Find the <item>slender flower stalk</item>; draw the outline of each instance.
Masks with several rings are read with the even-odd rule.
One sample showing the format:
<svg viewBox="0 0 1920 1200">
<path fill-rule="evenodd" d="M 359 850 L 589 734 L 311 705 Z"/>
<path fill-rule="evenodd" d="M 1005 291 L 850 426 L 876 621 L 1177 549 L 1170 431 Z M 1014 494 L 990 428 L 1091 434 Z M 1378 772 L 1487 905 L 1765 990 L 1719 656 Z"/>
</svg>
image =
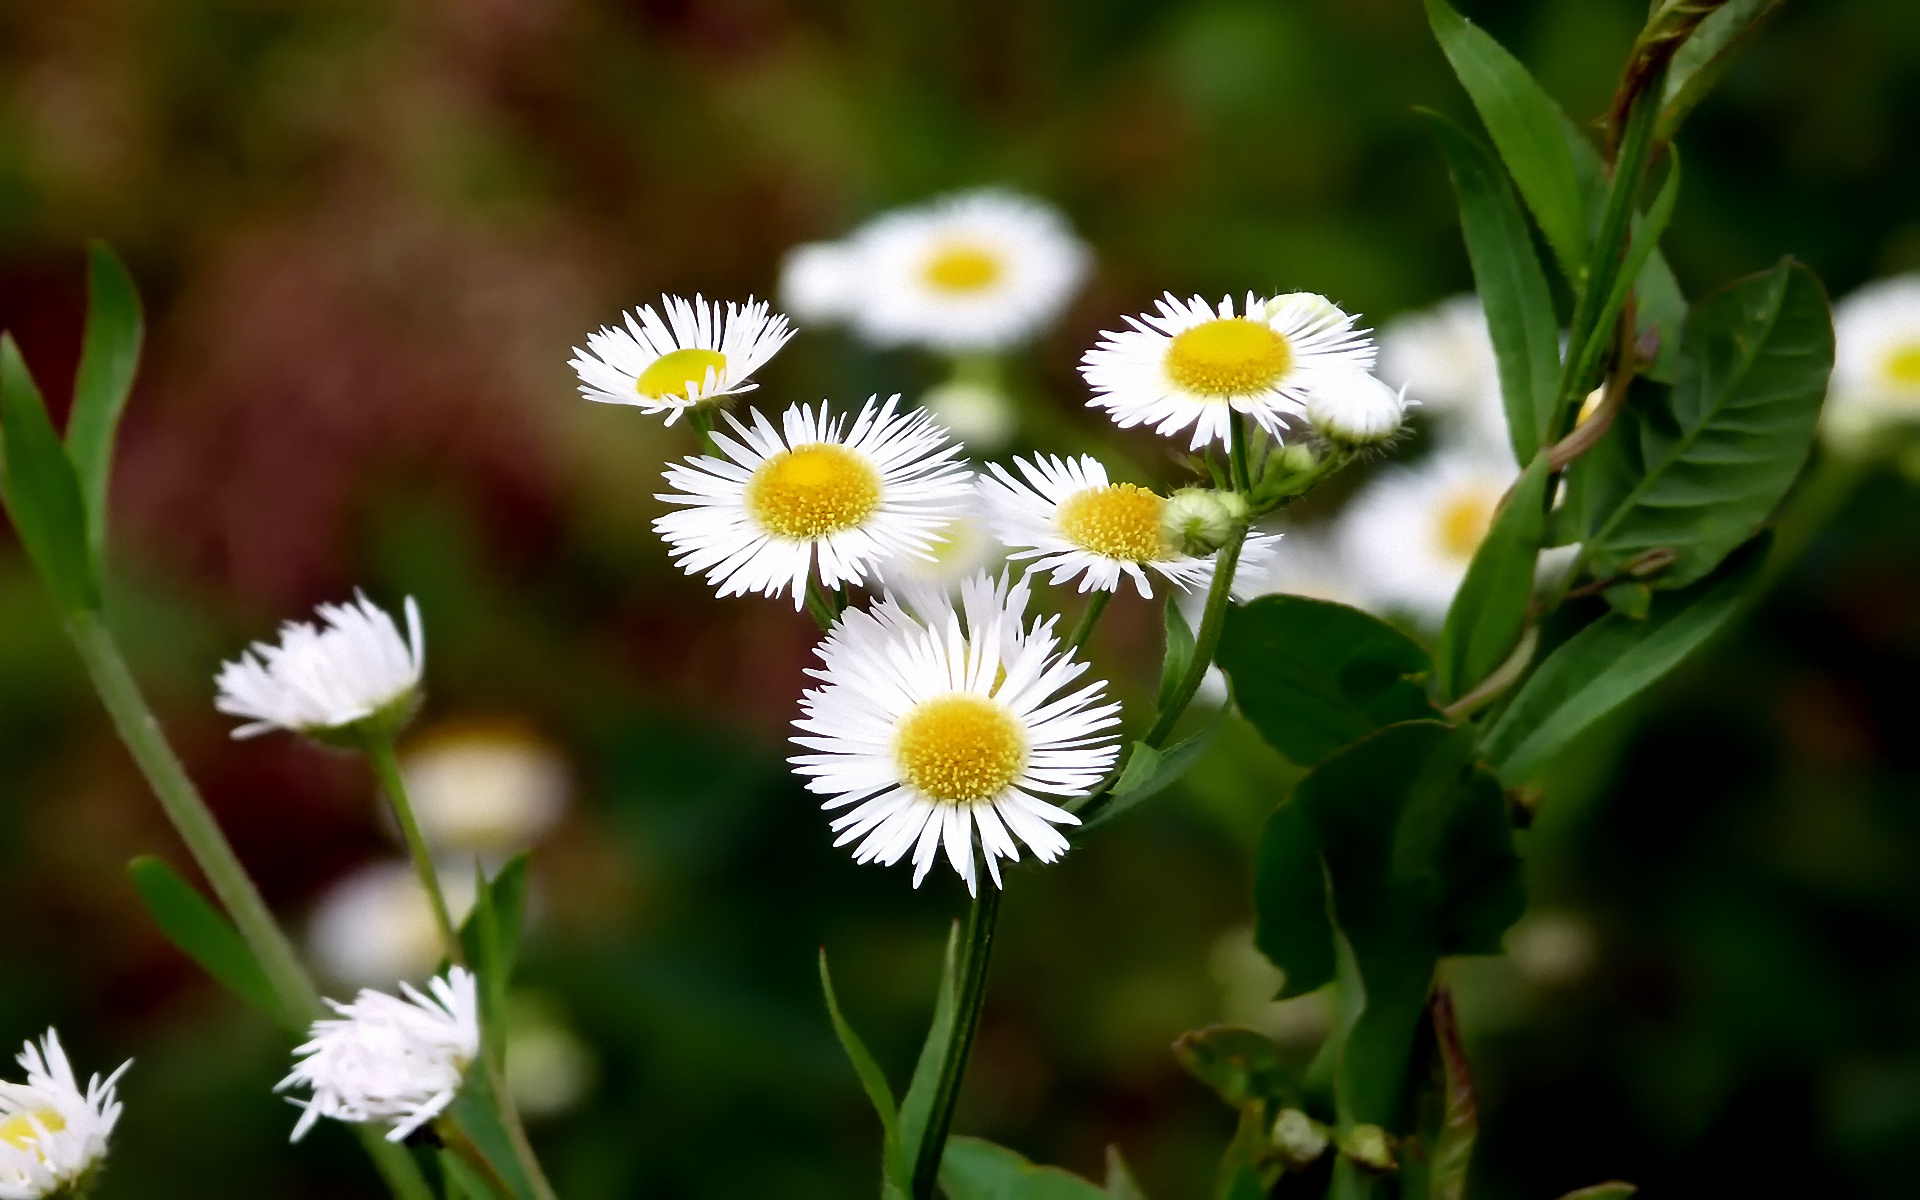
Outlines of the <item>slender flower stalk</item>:
<svg viewBox="0 0 1920 1200">
<path fill-rule="evenodd" d="M 456 965 L 465 965 L 464 950 L 451 916 L 432 855 L 418 824 L 395 753 L 394 742 L 391 733 L 380 733 L 368 738 L 362 750 L 373 767 L 403 835 L 412 865 L 428 897 L 436 927 L 449 960 Z"/>
<path fill-rule="evenodd" d="M 1066 642 L 1064 649 L 1069 652 L 1081 650 L 1088 640 L 1114 593 L 1105 589 L 1095 591 L 1091 594 L 1073 631 Z"/>
<path fill-rule="evenodd" d="M 914 1167 L 912 1179 L 912 1200 L 932 1200 L 957 1098 L 979 1022 L 1002 894 L 1002 888 L 983 888 L 975 896 L 971 905 L 957 1000 L 955 1022 Z"/>
</svg>

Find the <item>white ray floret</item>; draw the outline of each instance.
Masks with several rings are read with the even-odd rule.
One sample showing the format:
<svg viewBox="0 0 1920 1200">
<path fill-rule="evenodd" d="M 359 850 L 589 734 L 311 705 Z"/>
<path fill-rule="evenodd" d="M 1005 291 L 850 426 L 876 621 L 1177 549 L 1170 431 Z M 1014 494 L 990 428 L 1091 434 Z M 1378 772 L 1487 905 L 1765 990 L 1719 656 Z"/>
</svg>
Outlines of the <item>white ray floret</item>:
<svg viewBox="0 0 1920 1200">
<path fill-rule="evenodd" d="M 756 388 L 749 378 L 790 339 L 792 332 L 785 316 L 771 313 L 766 302 L 721 303 L 663 295 L 664 315 L 649 304 L 625 314 L 624 326 L 608 326 L 589 336 L 587 350 L 576 349 L 571 364 L 579 375 L 581 395 L 593 401 L 636 406 L 649 413 L 665 413 L 667 425 L 698 404 Z"/>
<path fill-rule="evenodd" d="M 1095 393 L 1089 404 L 1106 409 L 1120 427 L 1147 425 L 1167 437 L 1191 429 L 1190 448 L 1229 443 L 1230 413 L 1241 412 L 1278 440 L 1292 423 L 1304 420 L 1306 403 L 1316 390 L 1353 372 L 1370 372 L 1375 357 L 1372 339 L 1349 315 L 1320 295 L 1293 292 L 1263 300 L 1250 292 L 1238 313 L 1230 297 L 1213 307 L 1199 296 L 1183 301 L 1168 292 L 1157 304 L 1155 313 L 1126 318 L 1128 330 L 1103 333 L 1099 344 L 1084 355 L 1080 371 Z"/>
<path fill-rule="evenodd" d="M 293 1102 L 304 1110 L 291 1135 L 297 1142 L 323 1116 L 351 1123 L 391 1123 L 387 1139 L 396 1143 L 447 1110 L 481 1047 L 475 976 L 457 965 L 429 983 L 430 996 L 403 982 L 400 997 L 364 988 L 350 1005 L 327 1001 L 340 1017 L 315 1020 L 308 1041 L 295 1050 L 296 1065 L 276 1089 L 309 1088 L 311 1097 Z"/>
<path fill-rule="evenodd" d="M 106 1156 L 109 1138 L 122 1111 L 115 1094 L 116 1083 L 132 1063 L 124 1063 L 103 1081 L 96 1073 L 82 1091 L 55 1030 L 49 1029 L 38 1046 L 29 1041 L 17 1060 L 27 1074 L 24 1083 L 0 1081 L 0 1200 L 32 1200 L 76 1192 Z"/>
<path fill-rule="evenodd" d="M 1896 427 L 1920 425 L 1920 273 L 1912 273 L 1868 284 L 1835 305 L 1835 357 L 1830 392 L 1823 414 L 1823 434 L 1837 447 L 1855 454 L 1869 449 L 1876 436 Z"/>
<path fill-rule="evenodd" d="M 964 585 L 958 605 L 931 588 L 884 598 L 868 609 L 848 609 L 818 649 L 821 665 L 808 672 L 822 683 L 804 694 L 794 743 L 808 751 L 790 760 L 828 811 L 847 809 L 831 822 L 839 845 L 855 844 L 855 861 L 893 863 L 910 854 L 917 888 L 940 852 L 977 895 L 976 842 L 993 884 L 1000 885 L 999 859 L 1019 860 L 1022 843 L 1042 862 L 1053 862 L 1069 845 L 1056 826 L 1079 823 L 1060 803 L 1087 794 L 1104 777 L 1117 756 L 1118 704 L 1104 702 L 1104 682 L 1079 683 L 1088 666 L 1060 648 L 1052 617 L 1025 625 L 1028 585 L 980 574 Z"/>
<path fill-rule="evenodd" d="M 233 732 L 234 738 L 246 738 L 278 728 L 313 735 L 338 731 L 367 718 L 406 709 L 418 693 L 424 666 L 424 637 L 418 606 L 410 596 L 404 603 L 408 634 L 404 640 L 391 616 L 358 592 L 352 604 L 323 604 L 316 609 L 318 623 L 288 622 L 281 627 L 279 644 L 256 642 L 237 659 L 224 663 L 216 678 L 218 711 L 251 720 Z"/>
<path fill-rule="evenodd" d="M 826 406 L 794 406 L 785 412 L 780 430 L 756 410 L 749 425 L 726 413 L 735 437 L 717 431 L 712 439 L 724 457 L 687 458 L 664 473 L 674 491 L 657 497 L 680 508 L 656 519 L 654 528 L 670 546 L 675 561 L 690 574 L 703 574 L 721 596 L 756 593 L 772 597 L 791 591 L 796 610 L 804 605 L 809 575 L 815 569 L 826 588 L 866 582 L 881 562 L 904 554 L 931 560 L 945 525 L 966 511 L 973 476 L 959 457 L 963 451 L 926 412 L 899 415 L 897 395 L 884 403 L 872 397 L 853 418 L 831 416 Z"/>
</svg>

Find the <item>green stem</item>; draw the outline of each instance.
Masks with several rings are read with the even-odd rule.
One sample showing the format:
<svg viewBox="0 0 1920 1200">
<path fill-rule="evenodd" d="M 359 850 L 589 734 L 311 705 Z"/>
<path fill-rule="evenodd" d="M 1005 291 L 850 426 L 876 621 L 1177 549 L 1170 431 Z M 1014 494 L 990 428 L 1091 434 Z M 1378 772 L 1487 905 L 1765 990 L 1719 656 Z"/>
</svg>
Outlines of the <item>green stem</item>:
<svg viewBox="0 0 1920 1200">
<path fill-rule="evenodd" d="M 437 929 L 449 961 L 465 966 L 464 949 L 450 914 L 430 851 L 420 830 L 396 759 L 392 734 L 381 733 L 367 739 L 364 752 L 373 766 L 403 835 L 413 867 L 428 898 Z"/>
<path fill-rule="evenodd" d="M 932 1200 L 956 1102 L 973 1041 L 976 1035 L 986 990 L 986 980 L 1002 892 L 989 881 L 982 881 L 971 906 L 953 1031 L 946 1052 L 914 1168 L 912 1180 L 912 1200 Z"/>
<path fill-rule="evenodd" d="M 545 1174 L 526 1133 L 522 1119 L 508 1089 L 503 1064 L 488 1056 L 484 1065 L 488 1075 L 488 1083 L 496 1099 L 497 1107 L 510 1141 L 524 1173 L 533 1186 L 538 1200 L 557 1200 L 555 1191 Z"/>
<path fill-rule="evenodd" d="M 1249 494 L 1252 490 L 1249 470 L 1247 440 L 1244 415 L 1238 411 L 1229 409 L 1230 453 L 1230 476 L 1233 490 L 1243 495 Z"/>
<path fill-rule="evenodd" d="M 299 1030 L 324 1013 L 316 987 L 166 739 L 112 637 L 96 612 L 77 612 L 67 616 L 67 631 L 119 736 L 159 800 L 164 811 L 264 973 L 290 1027 Z M 433 1200 L 432 1192 L 406 1148 L 387 1142 L 373 1125 L 357 1125 L 355 1131 L 393 1195 L 401 1200 Z"/>
<path fill-rule="evenodd" d="M 1242 521 L 1235 523 L 1216 557 L 1214 574 L 1200 628 L 1196 633 L 1194 650 L 1186 671 L 1175 690 L 1169 697 L 1143 741 L 1157 749 L 1172 732 L 1199 688 L 1212 664 L 1231 596 L 1237 562 L 1248 533 L 1248 525 Z"/>
<path fill-rule="evenodd" d="M 688 410 L 687 421 L 696 432 L 702 451 L 707 455 L 718 458 L 723 457 L 713 439 L 713 424 L 711 412 L 705 404 L 694 406 Z"/>
<path fill-rule="evenodd" d="M 1113 591 L 1105 590 L 1094 591 L 1089 598 L 1076 626 L 1064 646 L 1062 651 L 1076 651 L 1084 646 L 1113 595 Z"/>
<path fill-rule="evenodd" d="M 807 610 L 822 630 L 827 631 L 832 628 L 840 613 L 840 607 L 829 594 L 822 589 L 816 580 L 810 577 L 807 584 L 806 599 Z"/>
</svg>

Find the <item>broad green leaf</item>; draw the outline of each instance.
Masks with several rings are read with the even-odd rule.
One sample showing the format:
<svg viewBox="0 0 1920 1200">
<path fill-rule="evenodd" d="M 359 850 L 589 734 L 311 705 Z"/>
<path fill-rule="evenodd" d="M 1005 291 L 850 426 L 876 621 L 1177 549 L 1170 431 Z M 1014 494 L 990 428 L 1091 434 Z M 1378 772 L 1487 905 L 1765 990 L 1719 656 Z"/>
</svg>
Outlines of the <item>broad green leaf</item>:
<svg viewBox="0 0 1920 1200">
<path fill-rule="evenodd" d="M 1112 1200 L 1108 1192 L 1090 1182 L 1058 1168 L 1035 1165 L 1018 1153 L 983 1140 L 966 1137 L 950 1138 L 941 1164 L 940 1183 L 949 1200 Z"/>
<path fill-rule="evenodd" d="M 898 1120 L 902 1161 L 909 1164 L 916 1161 L 930 1115 L 934 1097 L 952 1034 L 956 1015 L 961 929 L 957 921 L 951 925 L 943 957 L 942 971 L 933 1016 L 908 1089 L 900 1105 Z"/>
<path fill-rule="evenodd" d="M 1135 742 L 1121 775 L 1114 785 L 1112 798 L 1075 833 L 1077 837 L 1102 826 L 1131 810 L 1174 784 L 1202 759 L 1217 736 L 1233 706 L 1229 698 L 1200 730 L 1165 750 L 1157 750 L 1143 742 Z"/>
<path fill-rule="evenodd" d="M 1299 765 L 1310 766 L 1374 730 L 1394 722 L 1436 715 L 1421 680 L 1433 667 L 1426 651 L 1395 628 L 1361 611 L 1336 603 L 1278 594 L 1228 608 L 1216 660 L 1230 678 L 1240 711 L 1277 750 Z"/>
<path fill-rule="evenodd" d="M 498 973 L 503 982 L 509 979 L 516 964 L 524 920 L 529 855 L 524 852 L 511 858 L 491 880 L 483 880 L 484 886 L 476 889 L 476 904 L 463 923 L 460 932 L 462 944 L 470 962 L 487 964 Z"/>
<path fill-rule="evenodd" d="M 1439 693 L 1450 700 L 1460 697 L 1493 672 L 1515 648 L 1525 627 L 1533 588 L 1537 556 L 1545 536 L 1547 489 L 1552 473 L 1549 455 L 1543 451 L 1534 457 L 1495 518 L 1476 553 L 1448 611 L 1435 656 Z"/>
<path fill-rule="evenodd" d="M 1169 593 L 1164 604 L 1165 648 L 1161 678 L 1156 700 L 1156 709 L 1165 709 L 1183 679 L 1192 659 L 1195 643 L 1193 631 L 1173 596 Z"/>
<path fill-rule="evenodd" d="M 99 608 L 98 583 L 87 547 L 85 509 L 74 465 L 52 425 L 40 393 L 11 335 L 0 335 L 0 491 L 16 531 L 42 582 L 59 607 L 70 612 Z"/>
<path fill-rule="evenodd" d="M 1464 1200 L 1472 1150 L 1477 1137 L 1478 1111 L 1470 1064 L 1461 1037 L 1451 996 L 1444 987 L 1435 990 L 1430 1007 L 1441 1067 L 1442 1103 L 1441 1121 L 1429 1153 L 1427 1200 Z"/>
<path fill-rule="evenodd" d="M 1627 255 L 1596 318 L 1594 329 L 1573 369 L 1576 378 L 1586 375 L 1597 365 L 1614 335 L 1614 327 L 1628 297 L 1638 286 L 1672 214 L 1681 177 L 1677 150 L 1671 153 L 1671 169 L 1647 214 L 1634 227 Z"/>
<path fill-rule="evenodd" d="M 1737 56 L 1782 4 L 1784 0 L 1727 0 L 1699 24 L 1674 55 L 1665 85 L 1657 137 L 1671 139 L 1692 108 L 1718 83 Z"/>
<path fill-rule="evenodd" d="M 111 248 L 97 241 L 89 247 L 89 304 L 81 357 L 75 381 L 73 406 L 67 425 L 66 444 L 78 476 L 86 512 L 88 545 L 96 573 L 102 571 L 108 512 L 108 493 L 117 427 L 137 369 L 143 334 L 142 307 L 133 281 Z"/>
<path fill-rule="evenodd" d="M 1625 1200 L 1638 1192 L 1637 1185 L 1619 1181 L 1611 1181 L 1578 1189 L 1563 1196 L 1560 1200 Z"/>
<path fill-rule="evenodd" d="M 1560 377 L 1559 326 L 1547 280 L 1534 249 L 1533 237 L 1504 171 L 1488 150 L 1453 122 L 1437 114 L 1429 113 L 1458 198 L 1462 230 L 1495 354 L 1510 439 L 1518 462 L 1531 462 L 1552 428 Z"/>
<path fill-rule="evenodd" d="M 1677 375 L 1682 332 L 1688 306 L 1677 279 L 1656 245 L 1639 273 L 1636 288 L 1637 312 L 1636 333 L 1643 342 L 1652 331 L 1657 337 L 1657 352 L 1652 364 L 1641 369 L 1645 377 L 1661 383 L 1672 383 Z"/>
<path fill-rule="evenodd" d="M 1264 825 L 1256 852 L 1253 897 L 1256 917 L 1255 936 L 1256 946 L 1284 975 L 1281 999 L 1314 991 L 1333 979 L 1336 967 L 1333 929 L 1327 909 L 1327 892 L 1315 829 L 1297 792 L 1281 802 Z"/>
<path fill-rule="evenodd" d="M 1136 1180 L 1116 1145 L 1109 1145 L 1107 1149 L 1106 1193 L 1109 1200 L 1147 1200 L 1145 1193 Z"/>
<path fill-rule="evenodd" d="M 1237 1109 L 1250 1103 L 1293 1100 L 1298 1095 L 1298 1083 L 1281 1047 L 1268 1036 L 1253 1029 L 1221 1025 L 1184 1033 L 1173 1045 L 1174 1057 L 1186 1071 L 1216 1092 L 1228 1105 Z"/>
<path fill-rule="evenodd" d="M 1437 40 L 1484 122 L 1508 170 L 1569 281 L 1581 288 L 1588 243 L 1588 221 L 1578 173 L 1563 132 L 1566 121 L 1559 107 L 1518 60 L 1489 35 L 1463 17 L 1444 0 L 1426 0 L 1427 14 Z"/>
<path fill-rule="evenodd" d="M 474 1169 L 450 1151 L 443 1149 L 439 1152 L 438 1159 L 444 1184 L 446 1200 L 498 1200 L 496 1193 Z"/>
<path fill-rule="evenodd" d="M 493 1174 L 510 1192 L 503 1200 L 537 1200 L 537 1195 L 515 1152 L 512 1138 L 502 1120 L 487 1070 L 483 1064 L 476 1064 L 469 1069 L 465 1084 L 445 1114 L 486 1161 Z"/>
<path fill-rule="evenodd" d="M 1584 628 L 1546 657 L 1487 734 L 1482 753 L 1508 786 L 1519 786 L 1530 779 L 1591 725 L 1669 672 L 1732 618 L 1762 566 L 1769 537 L 1752 542 L 1715 577 L 1678 592 L 1663 592 L 1653 597 L 1646 616 L 1640 620 L 1612 611 Z"/>
<path fill-rule="evenodd" d="M 1789 488 L 1809 452 L 1833 360 L 1833 335 L 1824 290 L 1808 269 L 1785 259 L 1774 270 L 1742 281 L 1697 303 L 1686 324 L 1677 381 L 1666 397 L 1631 398 L 1604 439 L 1572 469 L 1569 485 L 1593 573 L 1607 578 L 1649 552 L 1671 551 L 1673 565 L 1651 582 L 1660 587 L 1682 587 L 1708 575 L 1729 551 L 1751 537 Z"/>
<path fill-rule="evenodd" d="M 910 1188 L 910 1162 L 902 1156 L 898 1121 L 892 1093 L 884 1074 L 861 1039 L 841 1013 L 833 987 L 824 948 L 819 955 L 819 968 L 822 991 L 835 1032 L 881 1122 L 883 1133 L 883 1180 L 905 1195 Z"/>
<path fill-rule="evenodd" d="M 170 941 L 224 987 L 279 1022 L 288 1021 L 265 974 L 233 924 L 164 861 L 145 855 L 129 862 L 128 872 L 147 910 Z"/>
</svg>

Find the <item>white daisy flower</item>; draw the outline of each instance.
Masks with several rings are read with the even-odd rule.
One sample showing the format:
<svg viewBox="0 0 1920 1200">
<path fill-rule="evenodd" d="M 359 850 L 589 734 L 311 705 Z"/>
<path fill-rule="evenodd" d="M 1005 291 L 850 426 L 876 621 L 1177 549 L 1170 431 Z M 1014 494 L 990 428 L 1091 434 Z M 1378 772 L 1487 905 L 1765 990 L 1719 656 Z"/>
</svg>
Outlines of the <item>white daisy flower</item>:
<svg viewBox="0 0 1920 1200">
<path fill-rule="evenodd" d="M 122 1112 L 114 1090 L 130 1059 L 104 1080 L 94 1074 L 83 1092 L 54 1030 L 49 1029 L 38 1046 L 29 1041 L 17 1060 L 27 1073 L 25 1083 L 0 1082 L 0 1200 L 31 1200 L 75 1192 L 106 1156 L 108 1139 Z"/>
<path fill-rule="evenodd" d="M 1383 472 L 1353 499 L 1341 516 L 1335 537 L 1353 588 L 1372 610 L 1407 613 L 1427 627 L 1438 628 L 1506 492 L 1518 475 L 1516 468 L 1486 455 L 1445 450 L 1420 463 Z"/>
<path fill-rule="evenodd" d="M 350 1005 L 327 1001 L 340 1017 L 315 1020 L 308 1041 L 293 1051 L 299 1061 L 275 1091 L 300 1086 L 311 1090 L 310 1098 L 293 1102 L 305 1110 L 293 1130 L 292 1140 L 300 1140 L 322 1116 L 353 1123 L 392 1122 L 388 1141 L 399 1142 L 443 1112 L 454 1100 L 470 1064 L 478 1057 L 481 1042 L 475 976 L 457 965 L 429 983 L 430 996 L 403 982 L 403 998 L 364 988 Z"/>
<path fill-rule="evenodd" d="M 855 332 L 881 346 L 912 344 L 948 352 L 1002 350 L 1030 339 L 1057 318 L 1085 279 L 1091 257 L 1056 210 L 1036 200 L 1003 190 L 985 189 L 940 198 L 925 205 L 883 214 L 849 237 L 857 282 L 850 313 Z"/>
<path fill-rule="evenodd" d="M 1872 438 L 1892 427 L 1920 425 L 1920 273 L 1910 273 L 1864 286 L 1835 306 L 1835 359 L 1830 390 L 1823 414 L 1823 433 L 1837 447 L 1855 454 L 1869 449 Z"/>
<path fill-rule="evenodd" d="M 1317 432 L 1335 444 L 1350 447 L 1375 445 L 1392 439 L 1403 425 L 1408 404 L 1404 388 L 1397 390 L 1369 374 L 1356 371 L 1330 376 L 1310 393 L 1306 401 L 1306 416 Z"/>
<path fill-rule="evenodd" d="M 450 724 L 410 742 L 399 764 L 424 841 L 436 852 L 499 861 L 540 841 L 565 813 L 572 788 L 569 765 L 558 749 L 528 731 L 510 723 Z"/>
<path fill-rule="evenodd" d="M 861 281 L 857 265 L 857 256 L 850 245 L 845 241 L 808 243 L 791 248 L 783 259 L 779 287 L 781 306 L 803 325 L 829 325 L 845 320 L 851 315 Z"/>
<path fill-rule="evenodd" d="M 1306 400 L 1330 378 L 1371 369 L 1375 353 L 1369 334 L 1354 327 L 1354 319 L 1322 296 L 1298 292 L 1263 300 L 1250 293 L 1238 315 L 1229 297 L 1214 308 L 1197 296 L 1183 302 L 1168 292 L 1157 304 L 1157 313 L 1127 318 L 1128 331 L 1102 333 L 1100 343 L 1083 356 L 1081 373 L 1095 393 L 1090 405 L 1106 409 L 1120 427 L 1148 424 L 1164 436 L 1192 427 L 1191 449 L 1229 441 L 1229 411 L 1247 414 L 1278 440 L 1290 421 L 1304 417 Z"/>
<path fill-rule="evenodd" d="M 369 862 L 332 884 L 320 898 L 308 926 L 306 944 L 310 957 L 326 978 L 344 986 L 388 987 L 403 979 L 416 981 L 430 976 L 446 952 L 427 893 L 409 860 Z M 472 859 L 446 862 L 439 869 L 442 891 L 455 925 L 465 920 L 476 898 Z"/>
<path fill-rule="evenodd" d="M 236 660 L 225 662 L 216 678 L 218 711 L 252 720 L 234 731 L 234 738 L 246 738 L 278 728 L 318 737 L 343 732 L 350 726 L 375 717 L 396 722 L 405 719 L 417 699 L 424 666 L 424 637 L 418 606 L 410 596 L 404 603 L 409 635 L 403 639 L 391 616 L 357 592 L 354 603 L 317 607 L 318 624 L 289 621 L 282 626 L 279 645 L 256 641 Z"/>
<path fill-rule="evenodd" d="M 772 314 L 764 301 L 725 305 L 668 296 L 662 298 L 665 318 L 650 304 L 626 314 L 623 327 L 608 326 L 589 336 L 587 351 L 576 348 L 571 363 L 580 378 L 580 391 L 588 400 L 636 406 L 649 413 L 665 413 L 667 425 L 698 404 L 756 388 L 749 378 L 793 336 L 785 316 Z"/>
<path fill-rule="evenodd" d="M 1168 540 L 1164 522 L 1168 501 L 1152 490 L 1132 484 L 1110 482 L 1103 464 L 1087 454 L 1066 460 L 1050 455 L 1015 459 L 1024 483 L 999 464 L 989 464 L 990 476 L 983 476 L 978 485 L 989 506 L 996 535 L 1013 550 L 1012 561 L 1033 560 L 1032 571 L 1052 571 L 1050 581 L 1056 585 L 1078 577 L 1080 591 L 1119 591 L 1124 577 L 1131 577 L 1140 596 L 1150 598 L 1149 568 L 1184 590 L 1210 580 L 1210 559 L 1185 554 Z"/>
<path fill-rule="evenodd" d="M 654 528 L 670 546 L 675 560 L 688 574 L 704 573 L 722 596 L 756 592 L 771 598 L 791 589 L 796 610 L 804 606 L 808 577 L 816 561 L 821 582 L 828 588 L 865 582 L 880 562 L 900 554 L 931 558 L 941 527 L 966 508 L 972 473 L 957 458 L 963 450 L 925 412 L 897 415 L 898 395 L 883 403 L 872 397 L 853 420 L 830 416 L 825 405 L 788 408 L 780 431 L 756 410 L 750 427 L 726 413 L 739 440 L 716 431 L 713 441 L 724 457 L 689 458 L 665 471 L 666 481 L 678 490 L 656 498 L 682 508 L 655 519 Z"/>
<path fill-rule="evenodd" d="M 790 760 L 828 810 L 849 809 L 832 822 L 839 846 L 857 842 L 855 861 L 893 864 L 911 851 L 917 888 L 943 846 L 953 868 L 976 894 L 975 834 L 991 880 L 999 885 L 998 859 L 1018 860 L 1022 841 L 1040 861 L 1051 862 L 1067 849 L 1067 839 L 1053 826 L 1078 824 L 1076 817 L 1046 798 L 1080 797 L 1097 785 L 1115 761 L 1119 704 L 1103 702 L 1102 680 L 1068 691 L 1088 666 L 1060 648 L 1053 617 L 1024 625 L 1029 587 L 981 574 L 966 583 L 957 607 L 940 592 L 917 593 L 909 604 L 888 596 L 866 610 L 848 609 L 818 649 L 821 666 L 808 672 L 823 683 L 804 694 L 794 742 L 809 751 Z"/>
<path fill-rule="evenodd" d="M 882 562 L 878 573 L 879 583 L 891 589 L 932 588 L 953 592 L 974 575 L 997 571 L 1006 559 L 1006 548 L 994 537 L 982 510 L 983 506 L 976 492 L 970 499 L 969 506 L 950 517 L 936 531 L 939 538 L 931 548 L 931 558 L 914 555 L 900 555 Z"/>
</svg>

